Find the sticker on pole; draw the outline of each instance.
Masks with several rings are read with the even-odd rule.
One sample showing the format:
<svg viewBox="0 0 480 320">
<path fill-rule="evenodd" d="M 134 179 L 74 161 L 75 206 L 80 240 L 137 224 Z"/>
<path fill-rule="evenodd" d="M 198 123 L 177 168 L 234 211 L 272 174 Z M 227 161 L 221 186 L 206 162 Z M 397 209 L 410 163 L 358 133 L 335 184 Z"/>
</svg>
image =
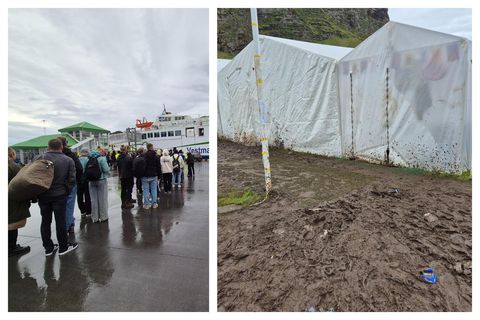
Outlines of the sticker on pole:
<svg viewBox="0 0 480 320">
<path fill-rule="evenodd" d="M 259 101 L 260 110 L 261 116 L 262 125 L 266 125 L 266 106 L 264 102 L 265 101 Z"/>
</svg>

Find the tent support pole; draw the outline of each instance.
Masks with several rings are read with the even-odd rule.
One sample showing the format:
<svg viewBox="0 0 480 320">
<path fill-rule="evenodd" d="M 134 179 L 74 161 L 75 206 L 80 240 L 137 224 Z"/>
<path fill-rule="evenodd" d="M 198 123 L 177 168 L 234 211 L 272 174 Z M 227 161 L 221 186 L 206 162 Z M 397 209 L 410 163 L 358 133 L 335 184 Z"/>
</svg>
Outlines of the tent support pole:
<svg viewBox="0 0 480 320">
<path fill-rule="evenodd" d="M 350 87 L 351 105 L 351 158 L 353 159 L 355 158 L 354 147 L 354 132 L 353 125 L 354 127 L 353 108 L 353 76 L 351 71 L 350 74 Z"/>
<path fill-rule="evenodd" d="M 390 152 L 390 148 L 389 125 L 389 69 L 387 66 L 386 71 L 386 126 L 387 140 L 386 159 L 386 165 L 388 166 L 390 163 L 390 158 L 389 160 Z"/>
<path fill-rule="evenodd" d="M 261 118 L 262 128 L 261 136 L 262 154 L 262 158 L 265 176 L 266 192 L 266 197 L 267 199 L 272 189 L 271 174 L 269 158 L 268 142 L 266 125 L 267 113 L 266 106 L 263 95 L 263 89 L 264 79 L 262 78 L 261 65 L 261 53 L 259 39 L 258 21 L 256 8 L 251 8 L 251 19 L 254 48 L 254 58 L 256 82 L 258 103 Z"/>
</svg>

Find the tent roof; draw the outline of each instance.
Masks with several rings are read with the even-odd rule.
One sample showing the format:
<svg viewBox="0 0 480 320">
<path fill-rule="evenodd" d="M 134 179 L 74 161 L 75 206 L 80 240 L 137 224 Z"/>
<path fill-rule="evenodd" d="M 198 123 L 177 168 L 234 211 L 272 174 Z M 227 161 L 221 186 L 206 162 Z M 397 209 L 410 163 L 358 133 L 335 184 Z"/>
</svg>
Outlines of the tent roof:
<svg viewBox="0 0 480 320">
<path fill-rule="evenodd" d="M 217 59 L 217 72 L 219 72 L 232 60 L 227 59 Z"/>
<path fill-rule="evenodd" d="M 78 141 L 68 134 L 52 134 L 50 135 L 44 135 L 28 140 L 21 142 L 11 146 L 12 148 L 17 149 L 28 149 L 47 148 L 48 146 L 48 141 L 52 139 L 56 138 L 60 136 L 64 136 L 67 140 L 68 145 L 71 146 L 77 143 Z"/>
<path fill-rule="evenodd" d="M 58 131 L 61 132 L 68 132 L 78 130 L 82 130 L 92 132 L 109 133 L 110 131 L 84 121 L 64 128 L 59 129 Z"/>
<path fill-rule="evenodd" d="M 341 60 L 346 61 L 361 59 L 386 53 L 386 50 L 397 51 L 402 51 L 425 47 L 435 46 L 460 41 L 470 41 L 464 38 L 448 34 L 430 30 L 393 21 L 390 21 L 367 38 Z"/>
<path fill-rule="evenodd" d="M 301 41 L 282 38 L 273 37 L 269 36 L 261 36 L 259 37 L 279 42 L 292 46 L 317 54 L 330 58 L 338 60 L 342 59 L 346 55 L 353 50 L 353 48 L 334 46 Z"/>
</svg>

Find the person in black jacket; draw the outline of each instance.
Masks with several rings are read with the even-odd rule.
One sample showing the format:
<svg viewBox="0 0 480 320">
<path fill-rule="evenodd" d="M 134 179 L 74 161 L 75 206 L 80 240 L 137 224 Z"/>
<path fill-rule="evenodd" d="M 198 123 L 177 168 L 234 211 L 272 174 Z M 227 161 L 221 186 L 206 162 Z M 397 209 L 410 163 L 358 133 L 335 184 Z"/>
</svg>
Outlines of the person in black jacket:
<svg viewBox="0 0 480 320">
<path fill-rule="evenodd" d="M 63 135 L 57 138 L 62 142 L 63 148 L 63 153 L 74 161 L 76 172 L 76 182 L 67 198 L 66 213 L 66 228 L 68 233 L 73 233 L 75 224 L 74 211 L 76 199 L 77 191 L 77 185 L 80 185 L 82 182 L 83 168 L 76 153 L 72 152 L 70 148 L 67 147 L 67 140 Z"/>
<path fill-rule="evenodd" d="M 134 183 L 133 165 L 133 161 L 132 157 L 128 154 L 126 146 L 122 146 L 117 160 L 117 164 L 119 176 L 121 183 L 121 191 L 122 209 L 130 209 L 134 207 L 132 200 L 132 191 Z"/>
<path fill-rule="evenodd" d="M 157 190 L 158 180 L 158 176 L 161 175 L 160 163 L 159 158 L 153 148 L 153 145 L 149 143 L 147 146 L 147 151 L 144 156 L 145 162 L 145 171 L 142 177 L 143 200 L 144 205 L 144 209 L 158 208 Z"/>
<path fill-rule="evenodd" d="M 190 152 L 188 152 L 186 162 L 188 166 L 188 177 L 192 177 L 195 176 L 195 172 L 194 165 L 195 160 L 193 154 Z"/>
<path fill-rule="evenodd" d="M 109 159 L 113 170 L 116 170 L 117 168 L 117 154 L 115 150 L 111 150 L 113 151 L 108 155 L 107 154 L 107 159 Z"/>
<path fill-rule="evenodd" d="M 41 233 L 43 245 L 45 249 L 45 255 L 50 257 L 59 247 L 59 255 L 63 255 L 77 248 L 78 244 L 68 242 L 65 219 L 65 215 L 67 203 L 67 198 L 71 191 L 75 185 L 76 177 L 75 163 L 71 158 L 63 154 L 63 143 L 58 139 L 53 139 L 48 142 L 48 151 L 43 155 L 43 159 L 54 162 L 54 176 L 50 188 L 38 196 L 38 202 L 42 218 L 41 227 Z M 55 217 L 56 234 L 59 245 L 53 243 L 51 239 L 51 233 L 52 211 Z"/>
<path fill-rule="evenodd" d="M 137 199 L 139 199 L 139 203 L 140 203 L 140 199 L 143 193 L 141 179 L 144 173 L 145 167 L 145 160 L 143 157 L 144 150 L 143 147 L 139 147 L 137 151 L 133 161 L 133 172 L 136 179 L 135 184 L 136 184 L 137 194 Z"/>
<path fill-rule="evenodd" d="M 86 178 L 84 173 L 80 182 L 77 186 L 77 203 L 81 213 L 81 217 L 91 217 L 92 209 L 90 196 L 89 191 L 89 182 Z M 79 160 L 82 166 L 82 168 L 85 172 L 86 164 L 88 163 L 90 151 L 84 147 L 80 152 Z"/>
</svg>

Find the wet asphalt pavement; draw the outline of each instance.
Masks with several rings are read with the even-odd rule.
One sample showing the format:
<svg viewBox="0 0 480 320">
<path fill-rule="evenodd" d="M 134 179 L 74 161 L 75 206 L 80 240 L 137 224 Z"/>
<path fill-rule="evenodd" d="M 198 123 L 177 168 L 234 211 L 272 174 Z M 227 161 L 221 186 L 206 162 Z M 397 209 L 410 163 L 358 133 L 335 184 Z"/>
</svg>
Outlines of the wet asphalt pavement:
<svg viewBox="0 0 480 320">
<path fill-rule="evenodd" d="M 19 257 L 9 257 L 9 311 L 208 311 L 208 162 L 195 163 L 196 174 L 195 181 L 186 179 L 185 187 L 168 194 L 160 193 L 159 209 L 140 210 L 137 203 L 131 210 L 121 210 L 119 177 L 109 177 L 109 218 L 107 222 L 93 224 L 90 219 L 81 219 L 79 209 L 75 207 L 75 234 L 69 237 L 79 243 L 79 247 L 73 252 L 61 257 L 57 253 L 50 257 L 45 257 L 40 234 L 41 219 L 37 203 L 31 206 L 32 217 L 28 219 L 26 227 L 19 230 L 18 244 L 31 246 L 31 252 Z M 52 226 L 52 240 L 57 243 L 53 221 Z"/>
</svg>

